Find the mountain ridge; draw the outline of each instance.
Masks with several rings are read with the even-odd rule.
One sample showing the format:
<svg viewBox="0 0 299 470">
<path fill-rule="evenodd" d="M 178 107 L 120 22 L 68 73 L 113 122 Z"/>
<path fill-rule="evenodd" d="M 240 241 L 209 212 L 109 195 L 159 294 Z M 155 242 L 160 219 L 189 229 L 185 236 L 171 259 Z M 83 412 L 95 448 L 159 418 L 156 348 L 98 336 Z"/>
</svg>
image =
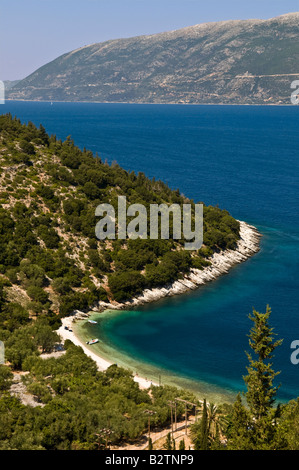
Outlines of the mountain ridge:
<svg viewBox="0 0 299 470">
<path fill-rule="evenodd" d="M 8 99 L 54 101 L 84 101 L 109 102 L 211 104 L 290 104 L 292 76 L 299 76 L 298 13 L 292 13 L 265 20 L 254 19 L 246 20 L 232 20 L 199 24 L 171 31 L 128 38 L 115 39 L 83 46 L 64 54 L 44 65 L 14 86 L 7 94 Z"/>
</svg>

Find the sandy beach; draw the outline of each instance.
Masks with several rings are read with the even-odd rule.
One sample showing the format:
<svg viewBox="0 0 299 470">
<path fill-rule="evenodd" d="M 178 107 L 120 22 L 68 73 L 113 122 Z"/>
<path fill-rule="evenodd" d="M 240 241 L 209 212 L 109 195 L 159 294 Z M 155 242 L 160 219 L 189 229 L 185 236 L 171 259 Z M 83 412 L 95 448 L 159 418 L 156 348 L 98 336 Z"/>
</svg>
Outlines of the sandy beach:
<svg viewBox="0 0 299 470">
<path fill-rule="evenodd" d="M 73 331 L 73 320 L 82 320 L 89 315 L 79 311 L 76 311 L 72 316 L 68 317 L 62 319 L 62 325 L 57 331 L 63 341 L 68 339 L 72 341 L 76 345 L 82 347 L 86 355 L 93 359 L 96 363 L 99 371 L 103 371 L 113 364 L 113 363 L 106 360 L 101 357 L 97 354 L 93 352 L 81 341 L 78 338 Z M 145 378 L 143 378 L 136 374 L 133 380 L 139 384 L 140 388 L 145 389 L 149 388 L 152 384 L 159 385 Z M 65 329 L 66 326 L 69 329 Z"/>
<path fill-rule="evenodd" d="M 180 280 L 176 281 L 171 285 L 157 289 L 145 290 L 140 296 L 133 299 L 130 302 L 109 304 L 101 302 L 91 310 L 94 312 L 102 312 L 108 309 L 127 309 L 131 307 L 155 301 L 168 296 L 178 295 L 191 290 L 195 289 L 199 286 L 212 281 L 222 275 L 228 273 L 231 268 L 235 265 L 245 261 L 259 251 L 259 244 L 261 236 L 256 228 L 244 222 L 240 221 L 240 239 L 235 250 L 227 250 L 214 254 L 210 259 L 211 265 L 202 270 L 192 269 L 190 273 Z M 71 340 L 75 345 L 81 346 L 85 353 L 95 361 L 98 367 L 99 371 L 103 371 L 113 364 L 90 350 L 85 343 L 81 341 L 75 334 L 73 330 L 73 321 L 88 320 L 89 314 L 77 310 L 70 316 L 62 319 L 62 325 L 57 331 L 64 342 L 67 339 Z M 139 384 L 140 388 L 147 389 L 153 384 L 159 385 L 136 374 L 133 379 Z"/>
</svg>

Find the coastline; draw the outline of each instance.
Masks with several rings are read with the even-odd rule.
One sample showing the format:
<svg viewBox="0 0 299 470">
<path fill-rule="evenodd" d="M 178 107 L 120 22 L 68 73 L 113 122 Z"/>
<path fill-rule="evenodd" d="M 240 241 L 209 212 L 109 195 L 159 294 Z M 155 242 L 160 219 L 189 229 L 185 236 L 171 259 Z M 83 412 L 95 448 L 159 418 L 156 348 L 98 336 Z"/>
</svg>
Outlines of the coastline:
<svg viewBox="0 0 299 470">
<path fill-rule="evenodd" d="M 57 331 L 64 342 L 67 339 L 71 340 L 74 344 L 81 347 L 87 356 L 91 357 L 96 363 L 99 371 L 103 371 L 113 364 L 88 348 L 79 338 L 73 330 L 73 322 L 84 320 L 86 321 L 91 314 L 96 312 L 100 313 L 106 310 L 116 310 L 129 309 L 133 307 L 158 300 L 165 297 L 181 294 L 194 289 L 215 279 L 224 274 L 228 273 L 233 266 L 245 261 L 260 250 L 260 241 L 261 235 L 255 227 L 240 220 L 240 238 L 236 250 L 226 250 L 219 253 L 215 253 L 210 259 L 211 265 L 202 270 L 194 269 L 181 279 L 176 281 L 170 285 L 162 288 L 149 290 L 149 289 L 144 290 L 142 294 L 124 303 L 109 303 L 99 302 L 97 306 L 93 307 L 90 313 L 81 312 L 77 310 L 73 312 L 71 316 L 62 319 L 62 325 Z M 141 376 L 136 372 L 134 379 L 142 389 L 148 389 L 152 384 L 159 385 Z"/>
<path fill-rule="evenodd" d="M 5 101 L 12 102 L 26 102 L 49 103 L 78 103 L 101 104 L 121 104 L 144 105 L 169 105 L 192 106 L 252 106 L 256 107 L 260 106 L 269 107 L 293 107 L 294 105 L 290 103 L 186 103 L 174 102 L 164 103 L 156 102 L 158 103 L 146 102 L 122 101 L 123 102 L 115 101 L 75 101 L 77 100 L 69 101 L 43 100 L 15 99 L 6 98 Z"/>
<path fill-rule="evenodd" d="M 215 254 L 209 259 L 211 265 L 206 267 L 201 270 L 192 268 L 190 272 L 181 279 L 175 281 L 169 285 L 160 288 L 146 289 L 140 295 L 135 297 L 128 301 L 118 303 L 116 302 L 109 303 L 99 302 L 97 306 L 93 307 L 92 311 L 100 312 L 106 309 L 126 309 L 152 302 L 166 297 L 185 293 L 209 282 L 214 280 L 220 276 L 228 273 L 231 268 L 236 265 L 245 261 L 260 250 L 260 239 L 262 236 L 255 227 L 243 221 L 240 221 L 240 238 L 235 250 L 225 250 Z"/>
<path fill-rule="evenodd" d="M 85 320 L 89 317 L 88 313 L 81 312 L 79 311 L 75 311 L 72 316 L 63 318 L 62 320 L 62 326 L 56 331 L 63 341 L 68 340 L 72 341 L 76 346 L 80 346 L 83 350 L 85 354 L 96 362 L 99 371 L 104 371 L 114 363 L 110 362 L 100 356 L 89 349 L 76 335 L 73 330 L 73 322 L 79 320 Z M 134 381 L 138 383 L 141 389 L 148 389 L 152 384 L 157 385 L 151 381 L 136 374 L 134 376 Z M 65 329 L 66 326 L 69 329 Z"/>
</svg>

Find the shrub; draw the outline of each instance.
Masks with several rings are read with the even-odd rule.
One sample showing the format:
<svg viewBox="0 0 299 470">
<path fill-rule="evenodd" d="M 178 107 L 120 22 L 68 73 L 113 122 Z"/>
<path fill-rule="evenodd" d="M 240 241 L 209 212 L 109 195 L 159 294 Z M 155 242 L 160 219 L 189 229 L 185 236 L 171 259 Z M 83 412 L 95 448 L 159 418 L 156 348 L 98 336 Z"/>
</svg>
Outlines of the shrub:
<svg viewBox="0 0 299 470">
<path fill-rule="evenodd" d="M 25 140 L 21 140 L 19 145 L 21 150 L 26 154 L 30 155 L 34 155 L 35 154 L 35 150 L 34 145 L 29 142 Z"/>
<path fill-rule="evenodd" d="M 145 288 L 146 282 L 144 276 L 137 271 L 128 271 L 109 275 L 109 287 L 116 301 L 123 301 L 128 299 L 132 297 L 141 292 Z"/>
<path fill-rule="evenodd" d="M 48 293 L 44 291 L 41 287 L 35 286 L 34 285 L 29 287 L 28 286 L 27 293 L 30 298 L 37 302 L 41 302 L 39 303 L 44 304 L 49 301 Z"/>
</svg>

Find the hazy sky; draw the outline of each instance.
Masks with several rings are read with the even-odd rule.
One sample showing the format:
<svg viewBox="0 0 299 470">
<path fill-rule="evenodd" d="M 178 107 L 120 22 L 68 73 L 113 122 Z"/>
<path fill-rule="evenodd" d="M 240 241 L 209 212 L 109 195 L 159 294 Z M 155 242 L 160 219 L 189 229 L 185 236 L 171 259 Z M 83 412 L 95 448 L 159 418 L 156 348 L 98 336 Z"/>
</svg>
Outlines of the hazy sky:
<svg viewBox="0 0 299 470">
<path fill-rule="evenodd" d="M 259 18 L 264 19 L 299 10 L 299 0 L 138 0 L 1 0 L 0 7 L 0 80 L 11 80 L 24 78 L 41 66 L 64 53 L 85 45 L 110 39 L 156 33 L 180 28 L 204 22 L 237 19 Z"/>
</svg>

